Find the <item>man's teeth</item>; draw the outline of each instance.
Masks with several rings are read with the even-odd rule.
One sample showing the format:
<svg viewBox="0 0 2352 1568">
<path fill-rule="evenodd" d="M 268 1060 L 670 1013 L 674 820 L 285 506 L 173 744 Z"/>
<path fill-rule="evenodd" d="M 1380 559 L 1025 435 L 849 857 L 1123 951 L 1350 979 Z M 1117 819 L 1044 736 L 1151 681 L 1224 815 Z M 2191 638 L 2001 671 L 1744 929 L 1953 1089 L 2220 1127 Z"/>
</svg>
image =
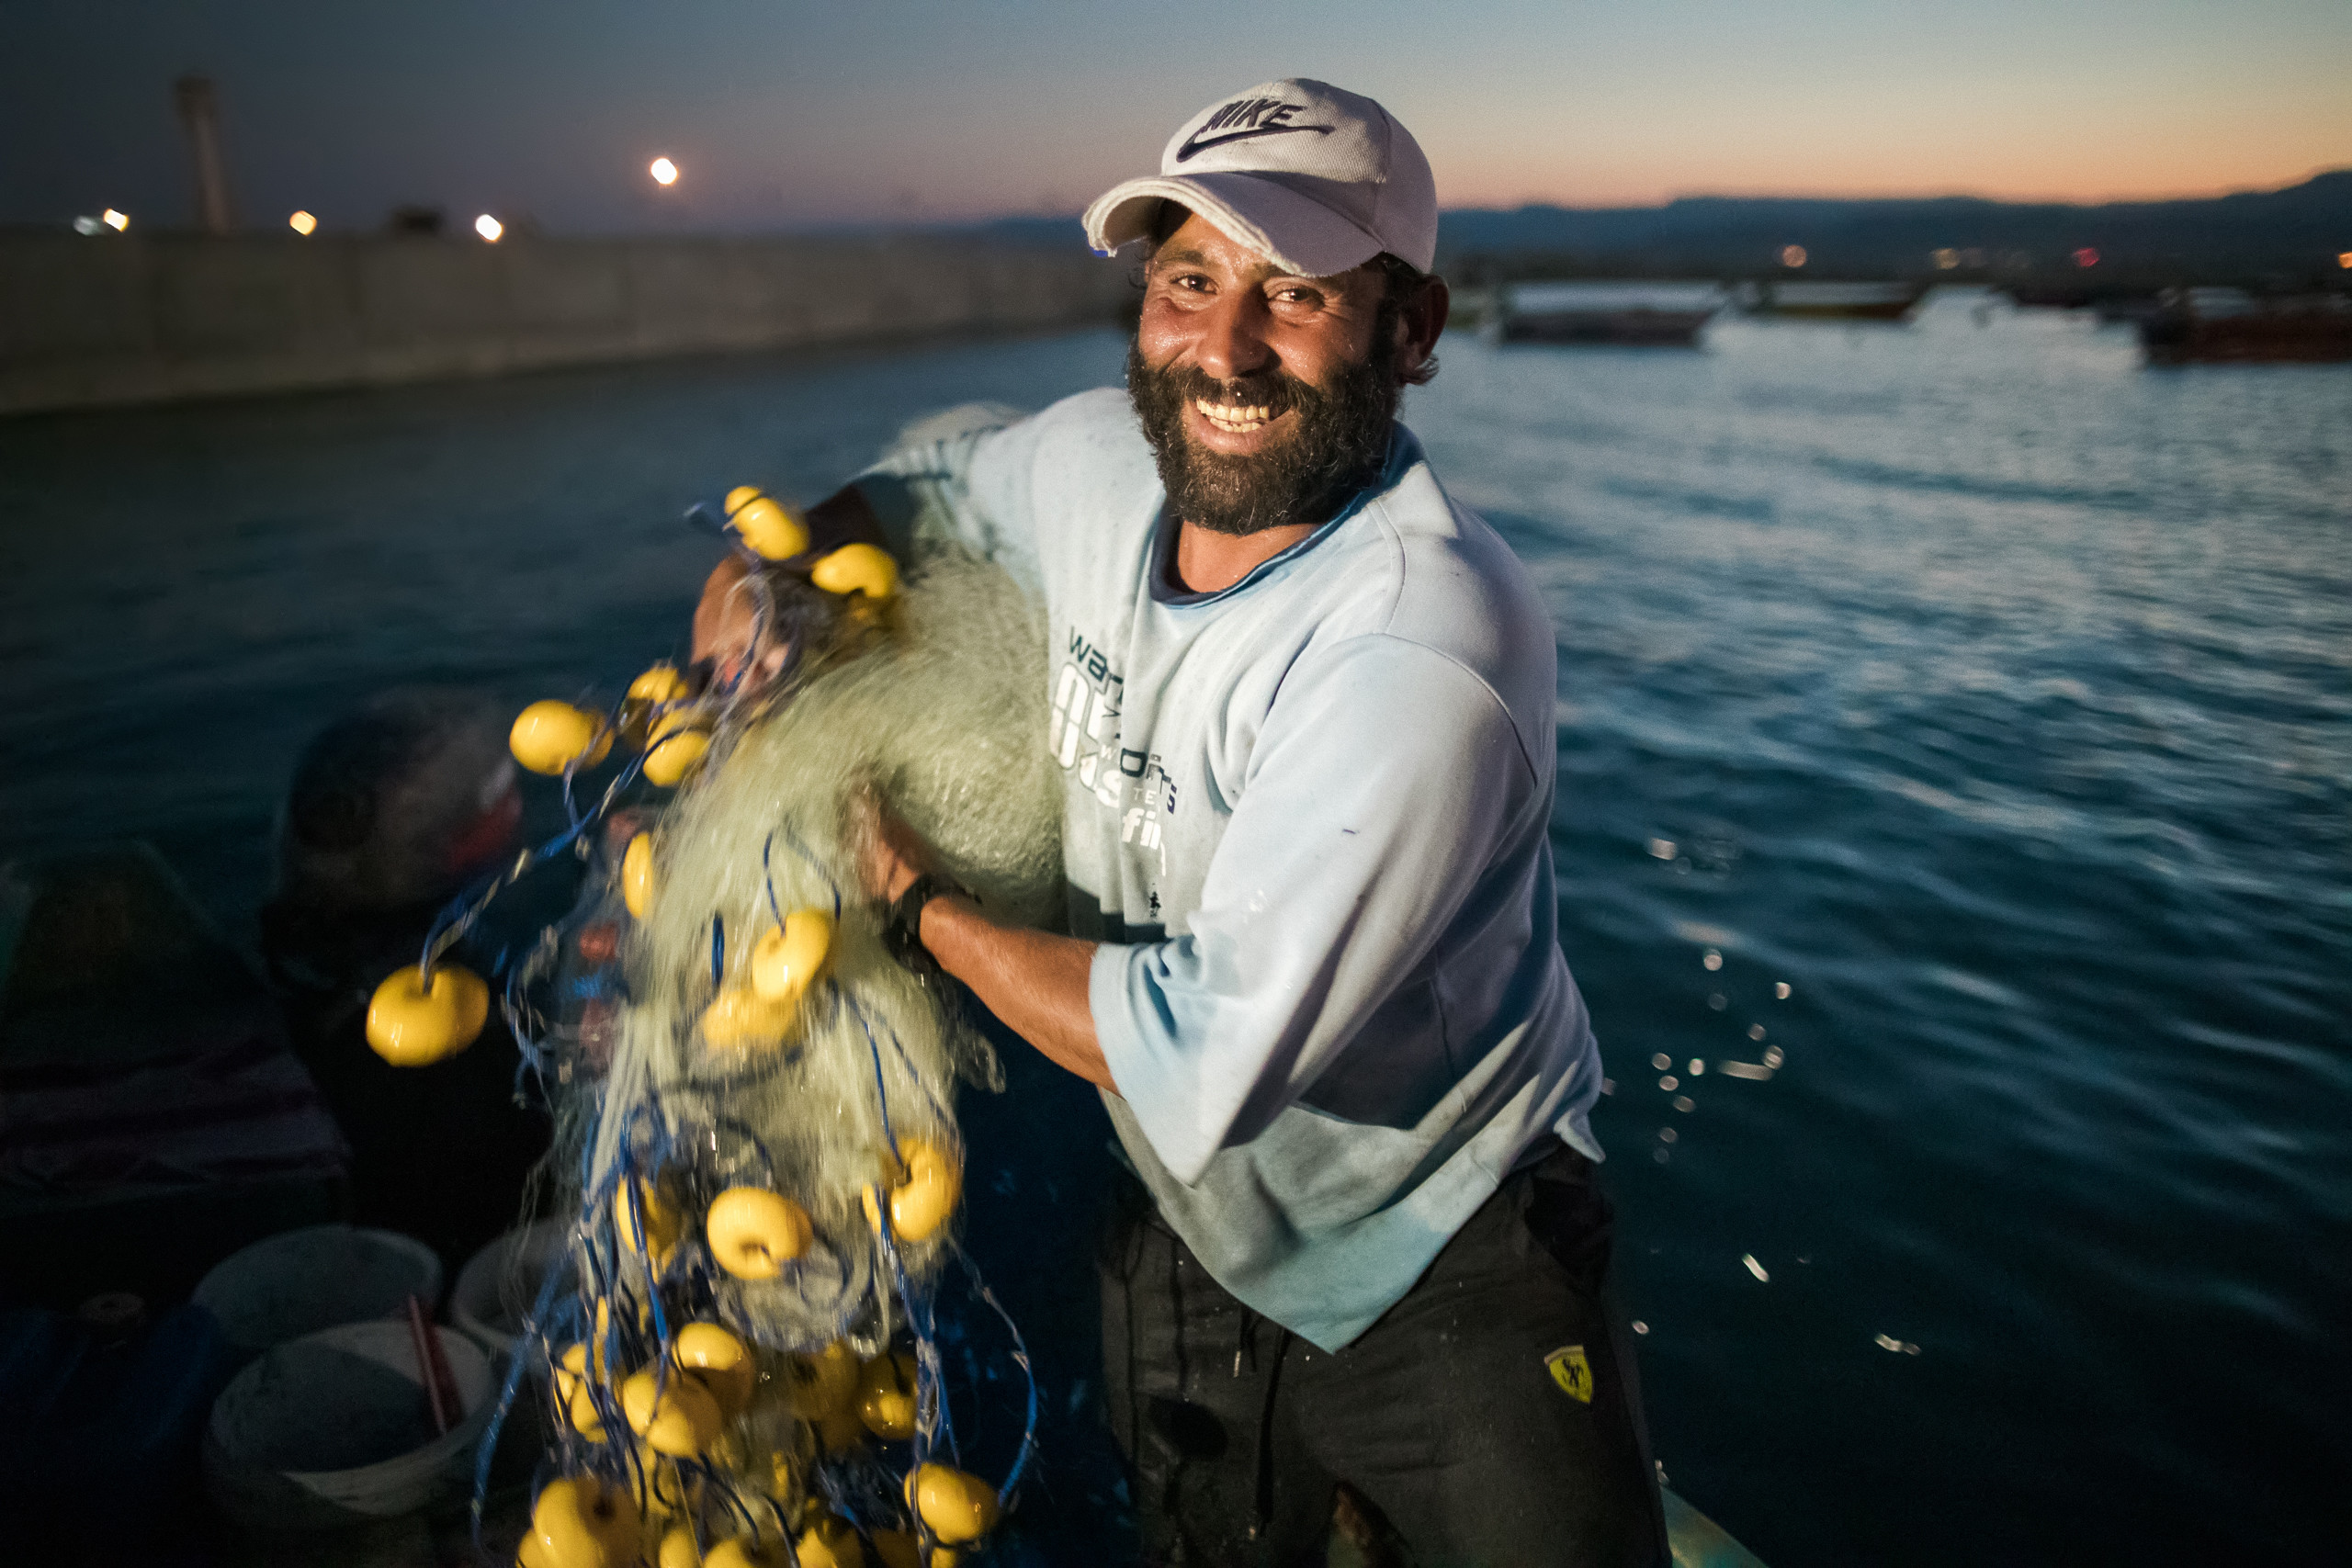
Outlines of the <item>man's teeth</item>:
<svg viewBox="0 0 2352 1568">
<path fill-rule="evenodd" d="M 1246 407 L 1223 405 L 1202 399 L 1195 399 L 1195 407 L 1217 428 L 1230 432 L 1242 433 L 1256 429 L 1269 421 L 1272 410 L 1265 406 Z"/>
</svg>

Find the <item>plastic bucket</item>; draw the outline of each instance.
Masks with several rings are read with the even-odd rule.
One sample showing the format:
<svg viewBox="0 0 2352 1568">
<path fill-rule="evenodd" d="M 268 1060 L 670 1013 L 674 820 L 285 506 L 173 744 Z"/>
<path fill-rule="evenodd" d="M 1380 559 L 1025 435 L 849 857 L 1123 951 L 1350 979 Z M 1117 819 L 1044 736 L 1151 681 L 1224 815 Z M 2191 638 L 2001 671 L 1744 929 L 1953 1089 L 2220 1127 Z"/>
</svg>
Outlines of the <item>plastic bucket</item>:
<svg viewBox="0 0 2352 1568">
<path fill-rule="evenodd" d="M 438 1302 L 443 1273 L 436 1255 L 422 1243 L 393 1232 L 328 1224 L 288 1231 L 246 1247 L 213 1268 L 198 1285 L 191 1302 L 211 1312 L 230 1343 L 253 1353 L 341 1325 L 403 1315 L 407 1296 L 417 1293 L 429 1308 Z"/>
<path fill-rule="evenodd" d="M 490 1350 L 502 1353 L 509 1349 L 523 1330 L 551 1267 L 560 1259 L 569 1267 L 568 1246 L 572 1224 L 550 1218 L 509 1232 L 480 1249 L 462 1268 L 450 1295 L 448 1315 L 453 1322 Z"/>
<path fill-rule="evenodd" d="M 464 1413 L 449 1432 L 435 1438 L 411 1329 L 405 1323 L 368 1322 L 345 1325 L 277 1346 L 253 1361 L 224 1390 L 213 1405 L 202 1450 L 207 1489 L 226 1514 L 247 1526 L 281 1529 L 323 1529 L 411 1512 L 467 1490 L 469 1453 L 486 1425 L 496 1393 L 491 1360 L 467 1336 L 435 1327 Z"/>
</svg>

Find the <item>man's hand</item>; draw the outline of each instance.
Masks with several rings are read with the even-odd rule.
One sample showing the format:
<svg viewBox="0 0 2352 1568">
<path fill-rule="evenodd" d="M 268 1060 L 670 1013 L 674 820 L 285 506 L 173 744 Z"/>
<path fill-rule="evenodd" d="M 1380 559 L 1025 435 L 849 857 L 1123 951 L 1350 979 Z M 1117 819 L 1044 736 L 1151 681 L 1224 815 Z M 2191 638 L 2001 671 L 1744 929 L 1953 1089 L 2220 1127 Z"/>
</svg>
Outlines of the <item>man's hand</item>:
<svg viewBox="0 0 2352 1568">
<path fill-rule="evenodd" d="M 707 579 L 693 619 L 692 660 L 712 661 L 714 679 L 723 684 L 743 676 L 754 686 L 774 679 L 788 660 L 791 648 L 774 630 L 758 626 L 757 605 L 760 587 L 752 578 L 761 569 L 739 553 L 720 562 Z M 805 517 L 811 546 L 801 556 L 768 564 L 764 570 L 804 577 L 824 555 L 848 543 L 861 542 L 889 549 L 881 524 L 861 492 L 849 485 L 808 510 Z"/>
<path fill-rule="evenodd" d="M 1102 1089 L 1116 1093 L 1091 1018 L 1089 986 L 1096 943 L 995 924 L 972 902 L 945 894 L 931 898 L 917 914 L 917 937 L 944 970 L 967 986 L 985 1007 L 1052 1061 Z M 864 842 L 860 869 L 865 893 L 887 906 L 895 904 L 922 874 L 940 869 L 932 849 L 869 790 L 854 806 L 853 829 Z"/>
<path fill-rule="evenodd" d="M 937 870 L 936 856 L 918 834 L 881 802 L 877 795 L 869 790 L 861 796 L 853 810 L 858 815 L 853 829 L 865 844 L 860 871 L 867 896 L 887 906 L 894 905 L 921 874 Z"/>
<path fill-rule="evenodd" d="M 760 587 L 752 579 L 754 568 L 740 555 L 731 555 L 718 563 L 707 580 L 693 617 L 691 657 L 694 661 L 710 660 L 715 682 L 725 686 L 744 676 L 755 686 L 775 678 L 789 658 L 790 647 L 775 636 L 774 626 L 761 626 L 757 608 Z"/>
</svg>

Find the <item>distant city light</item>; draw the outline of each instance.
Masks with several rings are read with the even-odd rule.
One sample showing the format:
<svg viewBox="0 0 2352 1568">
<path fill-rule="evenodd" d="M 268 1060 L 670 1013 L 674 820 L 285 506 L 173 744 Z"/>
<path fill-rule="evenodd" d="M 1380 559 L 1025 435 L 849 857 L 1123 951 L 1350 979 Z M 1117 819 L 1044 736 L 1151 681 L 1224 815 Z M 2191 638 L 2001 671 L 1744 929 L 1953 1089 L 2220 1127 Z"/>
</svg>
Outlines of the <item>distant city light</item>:
<svg viewBox="0 0 2352 1568">
<path fill-rule="evenodd" d="M 129 215 L 110 208 L 104 210 L 101 215 L 101 220 L 105 224 L 119 232 L 127 230 L 130 221 Z"/>
<path fill-rule="evenodd" d="M 96 235 L 102 231 L 104 225 L 100 220 L 95 216 L 82 215 L 74 219 L 74 227 L 76 232 L 85 235 Z"/>
<path fill-rule="evenodd" d="M 306 210 L 296 210 L 288 220 L 289 227 L 298 234 L 307 236 L 314 232 L 318 226 L 318 220 L 313 214 Z"/>
<path fill-rule="evenodd" d="M 481 214 L 475 221 L 474 228 L 478 234 L 486 242 L 494 243 L 500 241 L 504 231 L 504 224 L 490 214 Z"/>
<path fill-rule="evenodd" d="M 2101 255 L 2096 248 L 2082 247 L 2072 252 L 2072 259 L 2075 265 L 2081 268 L 2088 268 L 2098 265 Z"/>
<path fill-rule="evenodd" d="M 1956 268 L 1960 264 L 1960 254 L 1955 248 L 1940 248 L 1932 253 L 1933 263 L 1939 269 L 1949 270 Z"/>
<path fill-rule="evenodd" d="M 674 184 L 680 175 L 677 165 L 667 156 L 661 156 L 652 161 L 650 166 L 650 176 L 659 184 L 665 186 Z"/>
<path fill-rule="evenodd" d="M 2337 260 L 2340 268 L 2352 269 L 2352 250 L 2338 254 Z"/>
<path fill-rule="evenodd" d="M 1808 254 L 1804 247 L 1799 245 L 1792 244 L 1783 247 L 1779 255 L 1781 265 L 1792 268 L 1798 268 L 1807 264 Z"/>
</svg>

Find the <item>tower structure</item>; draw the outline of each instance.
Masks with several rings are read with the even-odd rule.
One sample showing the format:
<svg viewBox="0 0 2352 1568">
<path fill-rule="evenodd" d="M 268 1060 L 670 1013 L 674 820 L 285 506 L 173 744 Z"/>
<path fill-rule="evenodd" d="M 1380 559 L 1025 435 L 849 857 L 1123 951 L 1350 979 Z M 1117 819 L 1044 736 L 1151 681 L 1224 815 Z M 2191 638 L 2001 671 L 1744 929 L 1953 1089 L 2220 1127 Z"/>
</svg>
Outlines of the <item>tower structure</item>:
<svg viewBox="0 0 2352 1568">
<path fill-rule="evenodd" d="M 196 212 L 198 227 L 207 234 L 227 234 L 234 229 L 234 219 L 223 160 L 215 88 L 211 78 L 198 73 L 181 76 L 174 85 L 178 112 L 188 137 L 196 186 Z"/>
</svg>

